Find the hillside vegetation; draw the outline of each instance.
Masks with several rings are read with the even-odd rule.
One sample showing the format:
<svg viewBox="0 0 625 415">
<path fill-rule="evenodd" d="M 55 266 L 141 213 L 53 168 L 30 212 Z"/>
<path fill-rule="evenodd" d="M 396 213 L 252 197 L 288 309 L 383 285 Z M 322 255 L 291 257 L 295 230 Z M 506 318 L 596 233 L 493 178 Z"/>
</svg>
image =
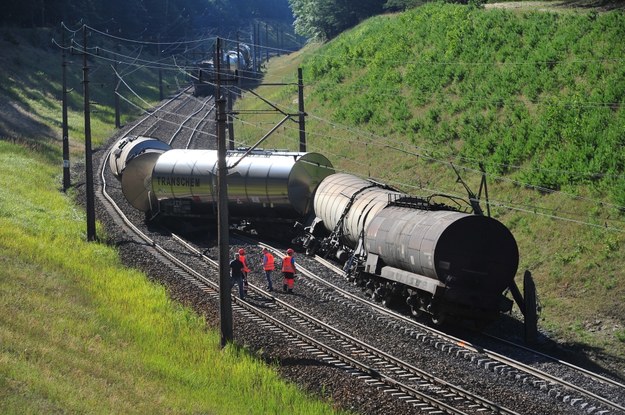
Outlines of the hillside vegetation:
<svg viewBox="0 0 625 415">
<path fill-rule="evenodd" d="M 201 315 L 172 301 L 164 287 L 152 283 L 144 273 L 124 267 L 115 247 L 100 242 L 86 243 L 84 209 L 77 206 L 74 191 L 85 184 L 74 177 L 67 193 L 62 192 L 61 111 L 61 51 L 49 42 L 54 35 L 46 30 L 0 30 L 0 263 L 0 414 L 50 414 L 54 413 L 127 414 L 257 414 L 280 413 L 323 414 L 341 413 L 328 403 L 314 400 L 280 378 L 276 370 L 233 344 L 221 350 L 218 330 L 213 327 L 214 317 Z M 92 63 L 91 83 L 93 140 L 96 151 L 113 132 L 111 69 L 109 65 Z M 75 176 L 84 169 L 81 76 L 81 58 L 68 55 L 68 88 L 70 92 L 70 115 L 71 170 Z M 157 73 L 142 67 L 124 77 L 138 95 L 130 96 L 122 108 L 123 121 L 137 115 L 140 95 L 142 106 L 155 105 L 159 97 Z M 108 237 L 99 226 L 96 233 L 103 242 Z M 174 76 L 168 78 L 164 86 L 176 85 Z"/>
<path fill-rule="evenodd" d="M 625 107 L 625 13 L 616 12 L 483 9 L 469 6 L 429 4 L 406 13 L 374 17 L 324 45 L 311 45 L 301 53 L 273 61 L 266 81 L 294 82 L 298 65 L 304 73 L 308 149 L 326 154 L 340 169 L 380 179 L 410 193 L 425 196 L 442 193 L 466 198 L 466 193 L 451 165 L 477 194 L 482 168 L 487 172 L 490 213 L 506 224 L 516 236 L 522 254 L 517 284 L 526 268 L 531 271 L 536 281 L 542 309 L 539 327 L 591 355 L 605 353 L 614 355 L 623 375 L 625 352 L 625 278 L 624 274 L 625 232 Z M 235 125 L 237 139 L 252 144 L 271 124 L 265 115 L 246 118 Z M 259 88 L 257 93 L 291 111 L 296 111 L 296 86 Z M 287 124 L 263 146 L 296 149 L 298 132 L 296 126 Z M 248 94 L 237 104 L 240 110 L 262 108 L 266 105 Z"/>
</svg>

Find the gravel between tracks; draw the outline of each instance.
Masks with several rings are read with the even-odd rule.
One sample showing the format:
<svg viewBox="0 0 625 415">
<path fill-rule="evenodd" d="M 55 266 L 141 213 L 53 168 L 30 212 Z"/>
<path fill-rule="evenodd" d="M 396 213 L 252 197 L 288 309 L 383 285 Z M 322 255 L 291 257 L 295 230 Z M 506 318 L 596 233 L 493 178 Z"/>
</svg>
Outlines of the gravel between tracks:
<svg viewBox="0 0 625 415">
<path fill-rule="evenodd" d="M 400 333 L 396 328 L 377 325 L 357 311 L 351 313 L 348 309 L 329 303 L 306 284 L 302 283 L 297 285 L 298 295 L 292 297 L 292 301 L 301 306 L 306 306 L 323 315 L 324 321 L 335 321 L 348 327 L 360 337 L 382 349 L 400 353 L 419 367 L 438 374 L 446 379 L 452 379 L 462 386 L 523 414 L 578 414 L 582 412 L 527 385 L 520 385 L 493 372 L 478 369 L 474 364 L 457 359 L 450 362 L 438 351 L 419 343 L 408 335 Z M 235 312 L 234 317 L 235 341 L 273 366 L 284 378 L 297 384 L 310 393 L 333 402 L 335 407 L 361 414 L 415 414 L 424 413 L 411 405 L 394 398 L 371 386 L 342 370 L 326 363 L 286 341 L 284 337 L 267 331 Z M 121 230 L 118 223 L 97 196 L 96 201 L 96 217 L 105 227 L 109 244 L 117 246 L 121 257 L 126 265 L 143 270 L 153 281 L 166 287 L 172 299 L 190 307 L 206 317 L 207 322 L 215 328 L 219 328 L 219 304 L 196 287 L 156 260 L 149 247 L 134 242 Z M 108 177 L 109 185 L 118 188 L 112 192 L 117 200 L 135 223 L 143 223 L 143 214 L 129 207 L 121 195 L 118 182 Z M 100 192 L 101 186 L 98 168 L 109 150 L 107 146 L 94 153 L 94 165 L 96 193 Z M 78 200 L 81 204 L 84 199 L 82 181 L 79 176 L 72 181 L 77 184 Z M 124 133 L 121 131 L 108 142 L 115 142 Z M 80 175 L 82 167 L 74 166 L 73 172 Z M 252 252 L 249 257 L 256 257 L 260 252 Z M 160 238 L 159 234 L 154 232 L 153 237 Z M 143 226 L 145 232 L 151 231 Z M 260 280 L 251 282 L 261 284 Z"/>
</svg>

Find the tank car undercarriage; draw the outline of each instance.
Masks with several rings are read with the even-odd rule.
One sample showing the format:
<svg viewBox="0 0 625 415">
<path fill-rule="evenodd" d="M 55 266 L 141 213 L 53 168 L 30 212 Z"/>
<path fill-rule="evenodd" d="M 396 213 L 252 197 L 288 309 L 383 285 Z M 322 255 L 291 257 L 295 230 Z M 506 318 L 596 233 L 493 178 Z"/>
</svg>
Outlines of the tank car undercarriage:
<svg viewBox="0 0 625 415">
<path fill-rule="evenodd" d="M 502 312 L 510 312 L 514 302 L 501 294 L 488 308 L 481 307 L 484 302 L 479 290 L 475 289 L 475 296 L 469 296 L 467 287 L 458 288 L 418 274 L 388 266 L 376 254 L 367 254 L 363 249 L 361 240 L 355 250 L 341 243 L 336 235 L 320 230 L 324 227 L 317 219 L 309 227 L 299 226 L 301 234 L 291 242 L 310 256 L 318 255 L 326 259 L 330 259 L 342 265 L 345 277 L 352 283 L 363 290 L 364 295 L 385 306 L 416 317 L 428 316 L 435 325 L 451 323 L 468 324 L 480 329 L 497 320 Z"/>
</svg>

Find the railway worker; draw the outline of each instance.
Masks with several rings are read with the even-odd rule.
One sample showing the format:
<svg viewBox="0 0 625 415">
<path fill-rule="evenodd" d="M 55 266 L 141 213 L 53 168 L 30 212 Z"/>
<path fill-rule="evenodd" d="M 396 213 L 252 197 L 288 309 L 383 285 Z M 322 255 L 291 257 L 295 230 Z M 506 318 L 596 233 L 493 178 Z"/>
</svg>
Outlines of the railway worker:
<svg viewBox="0 0 625 415">
<path fill-rule="evenodd" d="M 294 283 L 294 279 L 296 272 L 294 253 L 293 249 L 289 248 L 286 252 L 287 255 L 283 258 L 282 262 L 283 284 L 283 291 L 290 293 L 293 293 Z"/>
<path fill-rule="evenodd" d="M 237 252 L 234 259 L 230 262 L 231 274 L 231 289 L 236 282 L 239 290 L 239 295 L 241 299 L 245 299 L 245 293 L 243 287 L 243 264 L 240 260 L 240 256 Z"/>
<path fill-rule="evenodd" d="M 267 291 L 273 291 L 272 280 L 272 273 L 275 268 L 275 263 L 274 257 L 267 248 L 263 248 L 263 258 L 262 260 L 263 264 L 263 268 L 265 272 L 266 277 L 268 286 L 267 287 Z"/>
<path fill-rule="evenodd" d="M 243 271 L 243 287 L 245 294 L 247 294 L 248 288 L 248 281 L 247 277 L 250 270 L 247 265 L 245 254 L 245 250 L 241 247 L 238 252 L 239 256 L 239 260 L 242 262 L 243 266 L 242 273 Z"/>
</svg>

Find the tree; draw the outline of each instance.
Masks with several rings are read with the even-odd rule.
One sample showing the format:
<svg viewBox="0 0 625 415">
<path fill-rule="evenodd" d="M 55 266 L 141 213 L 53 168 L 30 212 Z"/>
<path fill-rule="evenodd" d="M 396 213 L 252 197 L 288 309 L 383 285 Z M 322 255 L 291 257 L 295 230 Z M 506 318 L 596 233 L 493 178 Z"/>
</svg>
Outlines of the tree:
<svg viewBox="0 0 625 415">
<path fill-rule="evenodd" d="M 290 0 L 290 4 L 295 18 L 295 29 L 297 33 L 301 35 L 324 40 L 332 38 L 347 29 L 354 26 L 364 19 L 383 12 L 383 7 L 386 0 Z"/>
</svg>

